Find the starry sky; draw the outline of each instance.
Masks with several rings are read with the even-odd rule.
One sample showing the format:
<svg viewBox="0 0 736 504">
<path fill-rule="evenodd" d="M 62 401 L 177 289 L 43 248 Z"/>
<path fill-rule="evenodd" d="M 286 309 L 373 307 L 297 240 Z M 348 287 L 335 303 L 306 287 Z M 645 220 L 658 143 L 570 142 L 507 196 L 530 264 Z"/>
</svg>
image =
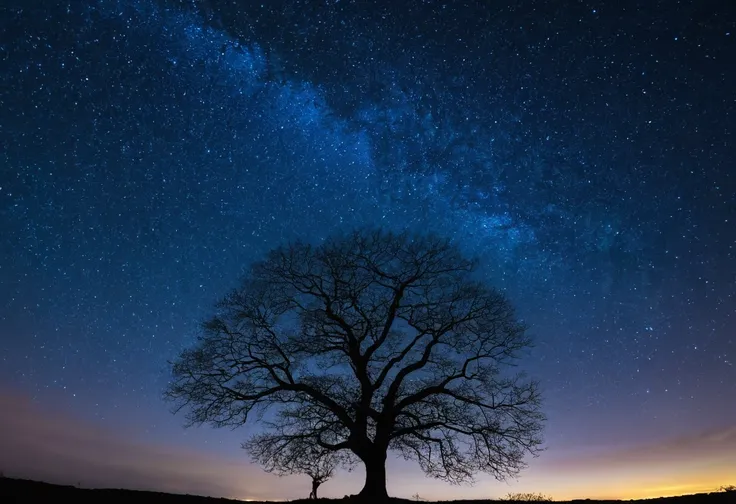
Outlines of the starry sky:
<svg viewBox="0 0 736 504">
<path fill-rule="evenodd" d="M 194 341 L 199 323 L 254 259 L 276 245 L 295 238 L 316 242 L 334 232 L 364 225 L 432 231 L 451 237 L 467 254 L 480 257 L 484 279 L 505 291 L 531 329 L 536 344 L 521 365 L 542 382 L 547 416 L 546 449 L 516 481 L 501 483 L 481 477 L 473 487 L 454 487 L 426 478 L 408 462 L 389 460 L 389 493 L 400 497 L 483 498 L 534 490 L 558 497 L 645 497 L 708 490 L 732 482 L 736 469 L 736 39 L 736 4 L 723 0 L 586 2 L 580 1 L 211 0 L 3 0 L 0 21 L 0 468 L 6 475 L 93 486 L 118 486 L 241 498 L 282 499 L 307 496 L 308 478 L 297 476 L 279 479 L 250 464 L 239 444 L 252 430 L 185 429 L 160 396 L 169 377 L 167 362 Z M 362 488 L 361 470 L 328 481 L 320 491 L 335 498 Z"/>
</svg>

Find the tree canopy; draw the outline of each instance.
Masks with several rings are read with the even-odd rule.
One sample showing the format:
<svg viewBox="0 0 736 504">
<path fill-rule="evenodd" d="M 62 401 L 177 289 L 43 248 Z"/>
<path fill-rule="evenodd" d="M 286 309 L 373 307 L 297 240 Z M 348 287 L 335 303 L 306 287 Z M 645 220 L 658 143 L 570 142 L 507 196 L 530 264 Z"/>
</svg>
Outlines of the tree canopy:
<svg viewBox="0 0 736 504">
<path fill-rule="evenodd" d="M 523 469 L 525 456 L 538 454 L 543 423 L 538 384 L 512 369 L 530 339 L 506 296 L 476 279 L 477 261 L 465 257 L 450 241 L 433 235 L 394 234 L 366 228 L 314 245 L 298 242 L 276 248 L 251 267 L 238 286 L 216 304 L 216 313 L 203 324 L 203 331 L 196 344 L 177 357 L 167 395 L 177 409 L 186 408 L 189 423 L 239 427 L 254 418 L 265 430 L 244 444 L 265 468 L 276 472 L 304 472 L 288 454 L 334 455 L 331 461 L 346 465 L 358 459 L 366 466 L 366 481 L 361 496 L 386 497 L 385 461 L 389 450 L 416 461 L 426 474 L 453 483 L 469 482 L 478 471 L 503 479 Z"/>
</svg>

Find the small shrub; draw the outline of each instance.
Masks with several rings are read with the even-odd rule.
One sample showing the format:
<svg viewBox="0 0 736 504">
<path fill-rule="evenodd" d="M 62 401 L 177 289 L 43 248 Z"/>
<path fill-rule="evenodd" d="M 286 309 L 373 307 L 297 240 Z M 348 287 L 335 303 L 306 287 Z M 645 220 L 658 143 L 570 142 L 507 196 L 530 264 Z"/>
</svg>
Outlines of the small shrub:
<svg viewBox="0 0 736 504">
<path fill-rule="evenodd" d="M 724 485 L 719 488 L 720 493 L 721 492 L 736 493 L 736 485 Z"/>
<path fill-rule="evenodd" d="M 525 493 L 509 493 L 503 500 L 507 501 L 520 502 L 552 502 L 552 498 L 541 493 L 531 493 L 527 492 Z"/>
</svg>

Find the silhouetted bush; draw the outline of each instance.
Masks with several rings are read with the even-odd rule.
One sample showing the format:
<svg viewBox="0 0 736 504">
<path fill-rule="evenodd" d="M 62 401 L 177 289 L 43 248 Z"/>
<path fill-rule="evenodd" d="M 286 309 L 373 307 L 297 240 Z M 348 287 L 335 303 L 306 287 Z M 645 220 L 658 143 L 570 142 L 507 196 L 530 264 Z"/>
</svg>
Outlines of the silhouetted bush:
<svg viewBox="0 0 736 504">
<path fill-rule="evenodd" d="M 550 502 L 554 499 L 541 493 L 531 493 L 527 492 L 525 493 L 509 493 L 503 500 L 509 501 L 520 502 Z"/>
</svg>

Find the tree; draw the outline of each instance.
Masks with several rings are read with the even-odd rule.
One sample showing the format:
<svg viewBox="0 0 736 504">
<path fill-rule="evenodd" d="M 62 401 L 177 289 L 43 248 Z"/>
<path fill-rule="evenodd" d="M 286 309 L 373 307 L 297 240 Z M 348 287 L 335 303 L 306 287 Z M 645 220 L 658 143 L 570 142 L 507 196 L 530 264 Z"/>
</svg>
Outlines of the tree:
<svg viewBox="0 0 736 504">
<path fill-rule="evenodd" d="M 305 474 L 311 477 L 312 485 L 309 499 L 316 499 L 319 486 L 333 476 L 337 466 L 352 468 L 355 462 L 348 452 L 327 450 L 311 443 L 307 437 L 304 441 L 295 440 L 292 436 L 286 436 L 281 433 L 257 434 L 243 445 L 251 454 L 253 460 L 261 464 L 267 472 L 272 472 L 281 476 L 291 474 Z"/>
<path fill-rule="evenodd" d="M 327 473 L 323 473 L 318 470 L 315 471 L 309 470 L 307 474 L 312 478 L 312 489 L 309 496 L 310 499 L 318 499 L 317 491 L 319 486 L 333 475 L 334 468 Z"/>
<path fill-rule="evenodd" d="M 328 239 L 318 246 L 297 242 L 274 249 L 263 260 L 254 264 L 238 286 L 217 304 L 215 315 L 203 324 L 203 331 L 195 346 L 182 352 L 173 365 L 173 377 L 165 394 L 178 411 L 185 407 L 189 425 L 208 423 L 216 427 L 244 425 L 254 417 L 268 434 L 252 438 L 246 445 L 257 456 L 271 443 L 298 451 L 309 445 L 329 453 L 354 455 L 365 466 L 366 480 L 360 495 L 374 499 L 387 497 L 385 464 L 389 450 L 416 461 L 426 474 L 455 484 L 472 480 L 476 472 L 486 472 L 501 480 L 522 470 L 525 455 L 539 453 L 543 420 L 537 383 L 510 369 L 530 341 L 506 296 L 474 278 L 478 261 L 465 258 L 450 241 L 434 236 L 388 233 L 378 230 L 360 230 Z"/>
</svg>

